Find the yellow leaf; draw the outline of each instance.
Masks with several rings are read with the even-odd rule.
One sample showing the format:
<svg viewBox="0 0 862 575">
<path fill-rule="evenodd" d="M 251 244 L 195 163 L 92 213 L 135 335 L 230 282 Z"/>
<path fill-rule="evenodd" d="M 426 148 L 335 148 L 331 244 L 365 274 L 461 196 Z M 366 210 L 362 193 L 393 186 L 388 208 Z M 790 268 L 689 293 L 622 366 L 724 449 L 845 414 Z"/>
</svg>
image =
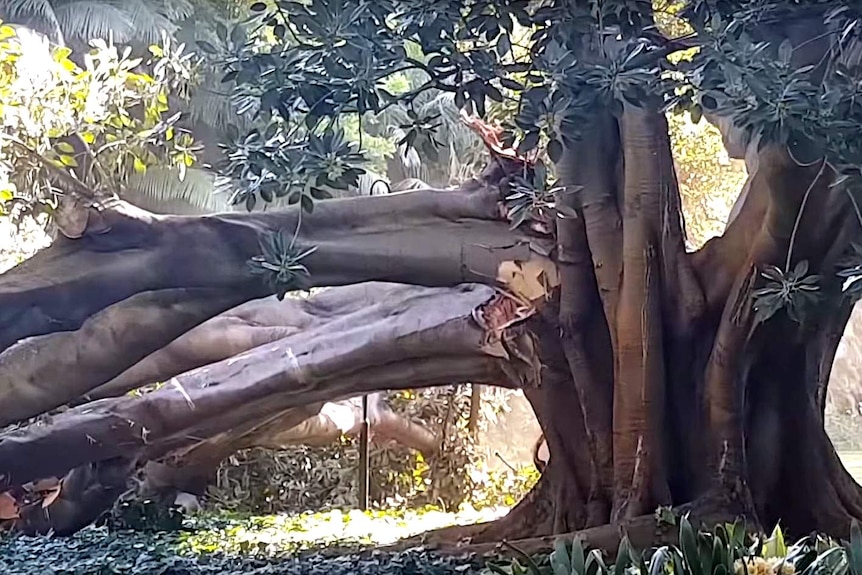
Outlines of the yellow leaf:
<svg viewBox="0 0 862 575">
<path fill-rule="evenodd" d="M 63 154 L 59 157 L 62 165 L 70 167 L 76 167 L 79 165 L 73 156 Z"/>
<path fill-rule="evenodd" d="M 70 154 L 74 153 L 74 149 L 72 145 L 67 142 L 60 142 L 56 144 L 59 151 L 66 154 Z"/>
<path fill-rule="evenodd" d="M 133 164 L 135 172 L 142 174 L 146 172 L 147 167 L 141 159 L 135 156 Z"/>
</svg>

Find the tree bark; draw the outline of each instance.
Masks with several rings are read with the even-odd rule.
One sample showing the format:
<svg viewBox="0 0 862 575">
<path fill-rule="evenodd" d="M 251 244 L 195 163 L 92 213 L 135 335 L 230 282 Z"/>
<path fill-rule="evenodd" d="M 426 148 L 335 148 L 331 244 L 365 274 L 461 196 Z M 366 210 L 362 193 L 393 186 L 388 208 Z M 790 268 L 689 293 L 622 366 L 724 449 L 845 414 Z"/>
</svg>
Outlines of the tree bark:
<svg viewBox="0 0 862 575">
<path fill-rule="evenodd" d="M 336 321 L 278 341 L 175 378 L 171 384 L 137 397 L 106 399 L 73 408 L 50 418 L 48 422 L 0 434 L 0 466 L 6 479 L 18 484 L 42 477 L 57 475 L 86 463 L 120 457 L 132 457 L 143 449 L 153 458 L 259 418 L 275 415 L 311 403 L 329 401 L 357 393 L 471 381 L 510 385 L 529 385 L 537 380 L 536 366 L 529 363 L 529 337 L 508 326 L 520 319 L 506 297 L 483 285 L 465 284 L 454 289 L 393 286 L 379 294 L 383 300 L 357 314 L 350 329 Z"/>
<path fill-rule="evenodd" d="M 156 216 L 119 202 L 99 214 L 103 226 L 76 239 L 59 238 L 52 246 L 5 273 L 0 282 L 0 351 L 26 337 L 79 329 L 85 320 L 105 308 L 142 292 L 176 289 L 201 288 L 230 291 L 240 302 L 266 295 L 267 287 L 257 278 L 248 274 L 246 261 L 260 253 L 260 233 L 281 231 L 292 236 L 299 221 L 299 209 L 248 214 L 233 213 L 200 217 Z M 304 214 L 296 244 L 299 249 L 318 247 L 305 261 L 312 274 L 304 287 L 345 285 L 374 280 L 433 286 L 447 286 L 496 278 L 501 261 L 529 259 L 529 243 L 514 236 L 500 219 L 499 190 L 465 189 L 455 191 L 424 190 L 408 193 L 321 202 L 312 215 Z M 166 335 L 164 345 L 174 338 Z"/>
</svg>

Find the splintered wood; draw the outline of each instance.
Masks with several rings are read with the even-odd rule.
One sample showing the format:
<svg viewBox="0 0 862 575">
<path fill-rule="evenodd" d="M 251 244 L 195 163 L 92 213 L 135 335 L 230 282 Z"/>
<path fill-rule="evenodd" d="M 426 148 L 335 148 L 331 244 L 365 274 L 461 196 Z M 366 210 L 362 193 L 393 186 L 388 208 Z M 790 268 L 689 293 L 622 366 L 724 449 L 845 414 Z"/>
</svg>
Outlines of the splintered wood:
<svg viewBox="0 0 862 575">
<path fill-rule="evenodd" d="M 503 284 L 515 296 L 530 304 L 535 304 L 550 297 L 552 292 L 560 283 L 559 274 L 555 263 L 549 259 L 534 254 L 532 258 L 525 262 L 505 261 L 498 268 L 497 280 Z"/>
</svg>

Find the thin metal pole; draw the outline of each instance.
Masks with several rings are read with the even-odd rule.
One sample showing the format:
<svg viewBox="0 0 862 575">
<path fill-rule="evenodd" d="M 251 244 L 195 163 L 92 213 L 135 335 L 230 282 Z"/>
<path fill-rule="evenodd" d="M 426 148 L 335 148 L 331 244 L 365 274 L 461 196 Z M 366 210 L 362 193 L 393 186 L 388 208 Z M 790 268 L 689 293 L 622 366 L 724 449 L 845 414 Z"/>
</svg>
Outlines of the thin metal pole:
<svg viewBox="0 0 862 575">
<path fill-rule="evenodd" d="M 359 503 L 360 509 L 364 511 L 368 509 L 369 503 L 369 434 L 368 411 L 368 395 L 362 395 L 362 421 L 360 431 L 359 487 L 360 491 L 359 496 Z"/>
</svg>

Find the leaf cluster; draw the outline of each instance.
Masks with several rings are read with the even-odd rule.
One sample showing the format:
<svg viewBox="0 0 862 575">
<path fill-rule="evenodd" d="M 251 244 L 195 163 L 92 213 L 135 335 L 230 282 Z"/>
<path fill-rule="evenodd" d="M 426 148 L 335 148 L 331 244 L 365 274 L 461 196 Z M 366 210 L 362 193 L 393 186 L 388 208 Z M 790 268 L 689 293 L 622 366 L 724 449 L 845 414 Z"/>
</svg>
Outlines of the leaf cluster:
<svg viewBox="0 0 862 575">
<path fill-rule="evenodd" d="M 300 521 L 279 521 L 274 517 L 253 521 L 202 521 L 190 524 L 188 533 L 112 531 L 102 528 L 88 528 L 69 538 L 11 536 L 0 541 L 0 570 L 11 575 L 40 575 L 47 572 L 62 575 L 292 575 L 309 574 L 347 575 L 354 573 L 373 575 L 394 575 L 402 573 L 426 573 L 430 575 L 478 572 L 478 565 L 468 559 L 436 556 L 421 549 L 400 553 L 346 554 L 335 557 L 324 555 L 320 548 L 333 544 L 332 540 L 321 540 L 319 530 L 310 529 L 322 526 Z M 302 555 L 287 555 L 292 549 L 271 549 L 271 543 L 279 534 L 294 535 L 306 542 L 300 547 L 311 551 Z M 343 530 L 345 523 L 326 526 L 336 532 Z M 379 518 L 378 529 L 388 521 Z"/>
<path fill-rule="evenodd" d="M 510 470 L 492 474 L 480 466 L 484 456 L 468 427 L 470 394 L 462 385 L 456 389 L 438 388 L 400 391 L 389 394 L 387 402 L 395 412 L 435 433 L 442 442 L 439 452 L 427 458 L 400 444 L 371 442 L 369 459 L 371 504 L 374 508 L 389 509 L 415 508 L 433 504 L 451 510 L 464 505 L 480 508 L 514 505 L 536 483 L 538 472 L 531 467 L 516 473 Z M 345 437 L 331 445 L 318 447 L 294 446 L 281 450 L 251 449 L 234 454 L 220 466 L 215 484 L 209 488 L 205 504 L 208 508 L 257 514 L 298 513 L 305 510 L 353 507 L 357 505 L 359 448 L 357 437 Z M 479 424 L 480 430 L 507 405 L 508 391 L 500 390 L 496 394 L 484 393 Z"/>
<path fill-rule="evenodd" d="M 821 301 L 822 292 L 821 287 L 822 278 L 818 275 L 808 273 L 809 267 L 807 261 L 802 260 L 792 270 L 786 272 L 775 266 L 766 266 L 761 275 L 766 284 L 753 292 L 753 302 L 756 324 L 765 322 L 774 316 L 777 312 L 784 310 L 792 321 L 801 324 L 806 311 L 812 308 Z"/>
<path fill-rule="evenodd" d="M 634 549 L 627 536 L 623 535 L 614 562 L 607 562 L 601 552 L 595 549 L 589 550 L 577 536 L 571 540 L 561 538 L 556 541 L 554 550 L 549 556 L 531 557 L 524 555 L 518 560 L 507 562 L 489 562 L 486 569 L 497 575 L 619 575 L 637 573 L 643 575 L 747 575 L 751 573 L 778 575 L 795 573 L 802 575 L 857 575 L 862 569 L 862 531 L 855 521 L 851 530 L 851 542 L 840 544 L 827 538 L 816 535 L 806 537 L 791 545 L 786 544 L 782 530 L 777 525 L 769 537 L 752 537 L 741 522 L 720 525 L 711 531 L 697 531 L 685 515 L 678 521 L 679 544 L 638 551 Z"/>
<path fill-rule="evenodd" d="M 51 48 L 35 35 L 7 26 L 0 26 L 0 98 L 4 103 L 0 120 L 0 213 L 13 212 L 19 216 L 35 209 L 50 213 L 61 195 L 68 193 L 82 193 L 89 197 L 122 192 L 131 176 L 145 172 L 148 166 L 156 164 L 176 167 L 181 177 L 195 159 L 196 146 L 190 134 L 180 127 L 178 114 L 172 112 L 168 96 L 182 91 L 191 74 L 192 56 L 184 52 L 183 46 L 172 45 L 166 36 L 163 45 L 151 47 L 151 57 L 147 62 L 131 56 L 131 51 L 100 40 L 93 40 L 91 52 L 83 55 L 83 65 L 76 64 L 69 48 Z"/>
<path fill-rule="evenodd" d="M 316 246 L 302 249 L 295 245 L 297 236 L 294 234 L 290 240 L 282 230 L 264 232 L 259 235 L 259 242 L 262 253 L 251 258 L 248 262 L 249 271 L 252 275 L 261 277 L 270 289 L 281 301 L 288 292 L 301 288 L 303 279 L 309 275 L 307 267 L 301 262 L 316 250 Z"/>
<path fill-rule="evenodd" d="M 857 66 L 852 58 L 860 30 L 858 5 L 820 0 L 766 0 L 759 2 L 696 0 L 663 12 L 645 0 L 552 0 L 540 3 L 512 0 L 496 2 L 407 0 L 372 2 L 365 0 L 270 0 L 254 3 L 243 46 L 226 56 L 229 69 L 224 79 L 230 86 L 239 112 L 255 114 L 261 124 L 250 134 L 238 134 L 223 172 L 243 189 L 234 199 L 254 208 L 253 194 L 267 202 L 280 197 L 317 199 L 310 190 L 349 186 L 368 164 L 362 141 L 345 144 L 339 132 L 347 116 L 367 123 L 396 106 L 408 110 L 397 143 L 404 147 L 418 146 L 424 155 L 436 155 L 440 118 L 413 105 L 426 92 L 451 94 L 456 106 L 484 116 L 492 105 L 510 110 L 504 142 L 524 154 L 543 146 L 554 163 L 602 111 L 619 116 L 626 106 L 689 110 L 696 121 L 705 114 L 727 116 L 750 142 L 787 145 L 800 164 L 825 157 L 839 173 L 857 178 L 862 164 L 862 148 L 853 134 L 861 121 Z M 808 47 L 781 40 L 783 21 L 808 21 L 822 28 L 829 45 L 819 62 L 799 64 Z M 658 31 L 667 13 L 690 33 L 671 39 Z M 425 79 L 407 90 L 393 90 L 393 79 L 406 72 Z M 332 155 L 323 162 L 312 141 L 332 143 Z"/>
<path fill-rule="evenodd" d="M 256 2 L 251 9 L 256 15 L 246 23 L 250 32 L 243 51 L 225 56 L 229 69 L 223 80 L 232 86 L 237 112 L 254 114 L 260 125 L 249 134 L 241 134 L 228 146 L 230 161 L 219 170 L 245 191 L 234 198 L 252 208 L 257 202 L 247 197 L 257 194 L 266 201 L 281 196 L 308 197 L 296 189 L 350 186 L 367 162 L 361 143 L 356 147 L 344 146 L 338 132 L 345 116 L 367 122 L 397 106 L 407 111 L 397 145 L 408 149 L 415 146 L 432 159 L 442 146 L 433 133 L 441 127 L 440 115 L 415 107 L 416 100 L 426 93 L 451 93 L 456 106 L 484 116 L 492 105 L 517 108 L 516 121 L 507 126 L 520 151 L 526 154 L 547 137 L 552 161 L 559 159 L 563 144 L 577 136 L 576 125 L 589 123 L 597 106 L 613 101 L 620 112 L 624 101 L 641 101 L 654 83 L 653 67 L 634 65 L 649 46 L 634 46 L 598 63 L 584 63 L 573 55 L 579 48 L 576 30 L 616 29 L 632 35 L 649 22 L 650 3 L 640 0 L 604 2 L 552 2 L 537 6 L 523 0 L 488 3 L 452 0 L 445 3 L 414 0 L 375 2 L 352 0 L 342 2 L 281 0 L 277 2 Z M 313 140 L 333 142 L 330 163 L 341 164 L 334 172 L 313 153 Z M 425 79 L 407 90 L 393 90 L 392 80 L 407 72 Z"/>
</svg>

